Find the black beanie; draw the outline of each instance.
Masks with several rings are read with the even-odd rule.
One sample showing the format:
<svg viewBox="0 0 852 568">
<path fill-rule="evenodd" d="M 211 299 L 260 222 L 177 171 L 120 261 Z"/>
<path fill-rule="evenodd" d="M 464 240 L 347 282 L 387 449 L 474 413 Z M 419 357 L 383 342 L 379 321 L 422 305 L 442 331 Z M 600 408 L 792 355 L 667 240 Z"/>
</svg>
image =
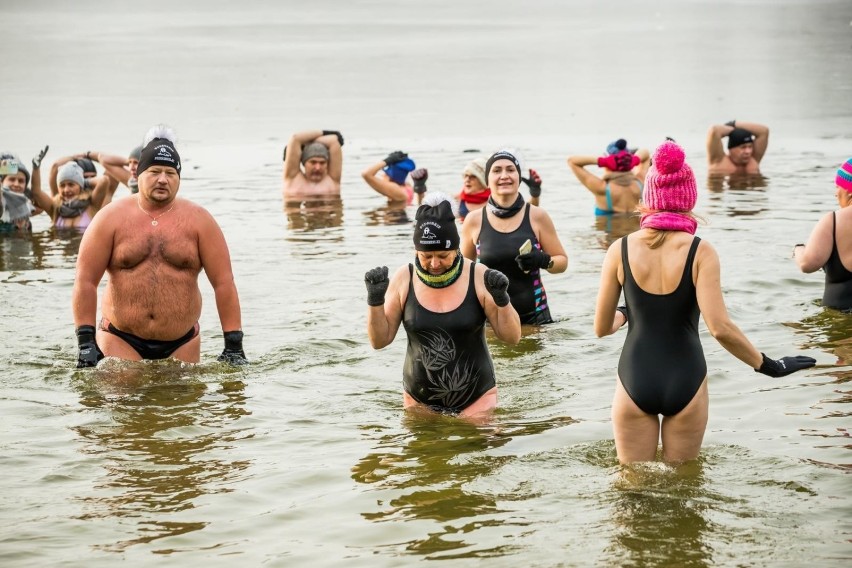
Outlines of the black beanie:
<svg viewBox="0 0 852 568">
<path fill-rule="evenodd" d="M 520 175 L 521 167 L 518 159 L 510 152 L 506 150 L 501 150 L 490 156 L 486 163 L 485 172 L 486 183 L 487 183 L 491 168 L 494 162 L 498 160 L 505 159 L 512 161 Z"/>
<path fill-rule="evenodd" d="M 421 205 L 418 209 L 415 216 L 415 229 L 413 239 L 416 251 L 445 251 L 458 249 L 460 240 L 455 218 L 450 202 L 445 200 L 435 206 Z"/>
<path fill-rule="evenodd" d="M 735 128 L 728 134 L 728 149 L 729 149 L 748 143 L 753 143 L 754 137 L 750 131 L 740 128 Z"/>
<path fill-rule="evenodd" d="M 155 138 L 148 143 L 142 150 L 137 170 L 137 178 L 148 168 L 154 165 L 165 166 L 175 168 L 180 177 L 181 167 L 180 157 L 174 145 L 170 140 L 163 138 Z"/>
</svg>

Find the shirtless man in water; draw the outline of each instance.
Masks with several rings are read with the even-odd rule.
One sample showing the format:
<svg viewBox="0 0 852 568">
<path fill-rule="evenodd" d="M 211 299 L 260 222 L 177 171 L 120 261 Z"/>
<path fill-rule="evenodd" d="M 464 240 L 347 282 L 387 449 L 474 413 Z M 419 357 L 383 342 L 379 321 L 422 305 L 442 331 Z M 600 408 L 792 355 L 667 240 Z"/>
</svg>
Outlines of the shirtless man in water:
<svg viewBox="0 0 852 568">
<path fill-rule="evenodd" d="M 218 360 L 236 364 L 247 363 L 242 346 L 241 315 L 238 293 L 234 283 L 228 248 L 221 230 L 209 212 L 188 200 L 177 198 L 180 182 L 181 165 L 172 130 L 155 126 L 147 135 L 137 170 L 139 193 L 115 201 L 96 215 L 81 241 L 72 303 L 79 348 L 77 367 L 93 367 L 104 355 L 129 360 L 173 358 L 192 363 L 200 361 L 199 320 L 202 302 L 198 281 L 199 272 L 203 269 L 212 285 L 226 346 Z M 98 286 L 105 272 L 109 275 L 102 302 L 102 317 L 95 332 Z"/>
<path fill-rule="evenodd" d="M 768 147 L 769 128 L 760 124 L 733 120 L 721 125 L 711 126 L 708 132 L 706 141 L 708 161 L 708 174 L 728 175 L 733 174 L 756 174 L 760 172 L 759 165 Z M 728 138 L 728 154 L 725 153 L 722 142 L 724 137 Z"/>
<path fill-rule="evenodd" d="M 283 193 L 285 199 L 302 198 L 312 196 L 339 196 L 342 171 L 342 152 L 343 138 L 339 131 L 323 130 L 310 130 L 293 134 L 284 150 L 283 181 Z"/>
</svg>

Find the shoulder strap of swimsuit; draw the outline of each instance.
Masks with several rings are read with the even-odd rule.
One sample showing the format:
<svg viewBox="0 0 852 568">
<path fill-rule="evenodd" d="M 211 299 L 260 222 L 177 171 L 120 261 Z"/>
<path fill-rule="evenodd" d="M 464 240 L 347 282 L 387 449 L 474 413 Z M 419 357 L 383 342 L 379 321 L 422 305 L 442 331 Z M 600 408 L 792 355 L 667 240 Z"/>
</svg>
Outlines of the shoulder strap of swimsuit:
<svg viewBox="0 0 852 568">
<path fill-rule="evenodd" d="M 625 283 L 629 280 L 633 281 L 632 273 L 630 269 L 628 257 L 628 246 L 627 242 L 628 236 L 626 235 L 621 239 L 622 241 L 621 252 Z"/>
<path fill-rule="evenodd" d="M 605 195 L 607 206 L 608 211 L 612 212 L 613 210 L 614 212 L 611 193 L 610 185 L 608 182 L 605 187 Z"/>
<path fill-rule="evenodd" d="M 687 257 L 682 278 L 684 281 L 688 276 L 691 281 L 692 268 L 697 249 L 699 244 L 701 240 L 699 237 L 695 236 L 691 244 Z"/>
</svg>

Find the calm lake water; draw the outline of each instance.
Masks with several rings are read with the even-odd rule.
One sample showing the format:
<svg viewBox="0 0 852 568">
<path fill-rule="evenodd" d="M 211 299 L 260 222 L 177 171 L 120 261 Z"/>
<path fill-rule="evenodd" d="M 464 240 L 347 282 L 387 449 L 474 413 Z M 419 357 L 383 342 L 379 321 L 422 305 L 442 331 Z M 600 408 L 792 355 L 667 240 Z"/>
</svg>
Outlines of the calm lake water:
<svg viewBox="0 0 852 568">
<path fill-rule="evenodd" d="M 846 1 L 470 2 L 449 1 L 183 2 L 173 4 L 36 1 L 4 5 L 4 109 L 2 146 L 28 159 L 49 143 L 47 161 L 85 150 L 125 154 L 158 121 L 174 126 L 185 165 L 181 193 L 214 213 L 228 239 L 243 310 L 249 368 L 234 370 L 214 362 L 223 345 L 211 289 L 203 277 L 202 364 L 104 362 L 98 370 L 78 372 L 70 301 L 79 236 L 52 233 L 44 216 L 36 218 L 33 238 L 1 237 L 0 410 L 0 565 L 11 566 L 205 565 L 210 566 L 402 566 L 430 560 L 449 560 L 452 566 L 846 566 L 852 558 L 850 422 L 852 317 L 820 308 L 823 274 L 801 275 L 789 255 L 822 214 L 834 208 L 833 170 L 852 153 L 852 4 Z M 491 425 L 476 427 L 451 417 L 408 417 L 400 410 L 404 332 L 385 350 L 373 351 L 366 340 L 365 270 L 410 262 L 413 209 L 390 209 L 358 177 L 361 169 L 399 147 L 430 171 L 429 188 L 457 192 L 464 163 L 505 143 L 517 147 L 545 181 L 542 204 L 552 216 L 570 259 L 569 272 L 544 279 L 557 323 L 525 336 L 516 348 L 492 341 L 501 405 Z M 606 245 L 635 226 L 597 222 L 592 198 L 565 166 L 566 155 L 599 152 L 615 137 L 652 149 L 668 134 L 682 143 L 701 183 L 697 211 L 708 220 L 697 233 L 718 248 L 728 311 L 757 347 L 773 357 L 801 353 L 817 358 L 817 368 L 772 380 L 742 365 L 702 331 L 710 378 L 711 414 L 700 460 L 677 470 L 654 463 L 621 471 L 615 456 L 609 413 L 623 333 L 600 340 L 591 331 L 599 270 Z M 308 128 L 339 128 L 346 138 L 342 200 L 282 206 L 280 152 L 291 132 Z M 732 119 L 760 121 L 773 129 L 761 179 L 732 183 L 706 179 L 704 136 L 708 125 Z"/>
</svg>

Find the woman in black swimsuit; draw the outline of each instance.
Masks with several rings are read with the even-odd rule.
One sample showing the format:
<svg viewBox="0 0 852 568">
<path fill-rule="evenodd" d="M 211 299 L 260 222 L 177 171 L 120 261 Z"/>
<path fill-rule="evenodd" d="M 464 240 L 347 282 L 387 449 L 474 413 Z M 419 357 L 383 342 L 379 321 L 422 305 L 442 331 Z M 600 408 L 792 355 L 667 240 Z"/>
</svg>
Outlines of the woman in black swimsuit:
<svg viewBox="0 0 852 568">
<path fill-rule="evenodd" d="M 626 322 L 630 321 L 618 368 L 618 377 L 612 410 L 613 429 L 618 457 L 622 463 L 655 460 L 660 438 L 665 462 L 681 462 L 698 457 L 708 417 L 707 369 L 698 333 L 698 314 L 702 314 L 709 331 L 726 350 L 759 372 L 776 378 L 816 364 L 814 359 L 802 356 L 773 360 L 760 353 L 730 319 L 721 293 L 719 259 L 712 245 L 694 236 L 697 223 L 691 212 L 698 194 L 694 174 L 684 160 L 683 150 L 675 142 L 667 141 L 654 152 L 653 165 L 648 173 L 640 230 L 612 243 L 604 260 L 595 316 L 595 331 L 598 337 L 613 333 Z M 616 308 L 623 288 L 627 306 Z"/>
<path fill-rule="evenodd" d="M 852 207 L 848 207 L 852 202 L 852 157 L 838 168 L 835 180 L 836 196 L 840 209 L 824 216 L 815 226 L 806 245 L 801 243 L 794 246 L 793 255 L 800 269 L 807 274 L 823 268 L 825 273 L 825 283 L 823 299 L 824 306 L 844 311 L 852 311 L 852 270 L 846 267 L 852 267 Z"/>
<path fill-rule="evenodd" d="M 430 192 L 417 210 L 414 235 L 415 263 L 401 266 L 389 280 L 387 267 L 378 267 L 367 272 L 365 278 L 368 294 L 368 333 L 372 347 L 380 349 L 392 343 L 402 322 L 409 338 L 403 373 L 404 408 L 419 407 L 466 416 L 487 415 L 497 404 L 497 393 L 493 365 L 485 340 L 484 325 L 487 319 L 498 339 L 516 345 L 520 338 L 520 321 L 507 296 L 508 280 L 502 273 L 464 259 L 459 250 L 459 235 L 451 202 L 445 194 Z"/>
</svg>

